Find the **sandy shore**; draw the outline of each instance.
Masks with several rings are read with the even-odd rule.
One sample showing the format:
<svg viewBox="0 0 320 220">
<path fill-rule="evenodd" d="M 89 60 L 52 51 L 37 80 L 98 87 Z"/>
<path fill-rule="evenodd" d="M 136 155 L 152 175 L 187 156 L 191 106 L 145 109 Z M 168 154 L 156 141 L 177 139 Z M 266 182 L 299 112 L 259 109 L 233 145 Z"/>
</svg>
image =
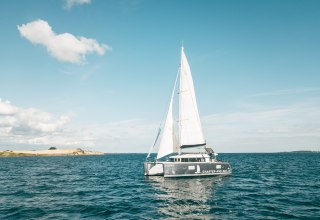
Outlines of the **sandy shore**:
<svg viewBox="0 0 320 220">
<path fill-rule="evenodd" d="M 14 150 L 0 151 L 0 156 L 6 157 L 15 156 L 64 156 L 83 155 L 102 155 L 105 153 L 92 151 L 84 150 L 83 150 L 79 148 L 74 148 L 72 149 L 65 149 L 45 150 Z"/>
</svg>

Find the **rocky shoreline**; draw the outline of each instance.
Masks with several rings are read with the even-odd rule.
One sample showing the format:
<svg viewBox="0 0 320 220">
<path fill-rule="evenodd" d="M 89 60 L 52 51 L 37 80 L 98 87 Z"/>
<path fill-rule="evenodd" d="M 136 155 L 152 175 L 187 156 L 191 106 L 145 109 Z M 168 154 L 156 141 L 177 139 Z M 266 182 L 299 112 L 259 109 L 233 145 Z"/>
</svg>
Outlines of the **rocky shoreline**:
<svg viewBox="0 0 320 220">
<path fill-rule="evenodd" d="M 100 152 L 85 150 L 83 150 L 79 148 L 73 148 L 71 149 L 61 149 L 41 150 L 12 150 L 0 151 L 0 157 L 7 157 L 26 156 L 68 156 L 95 155 L 103 155 L 106 153 Z"/>
</svg>

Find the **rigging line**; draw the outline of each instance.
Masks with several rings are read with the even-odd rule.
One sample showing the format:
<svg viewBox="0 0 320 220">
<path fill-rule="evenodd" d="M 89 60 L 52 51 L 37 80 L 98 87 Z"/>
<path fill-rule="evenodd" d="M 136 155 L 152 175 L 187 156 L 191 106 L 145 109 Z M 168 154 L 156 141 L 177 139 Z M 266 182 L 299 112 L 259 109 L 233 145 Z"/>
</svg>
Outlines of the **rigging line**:
<svg viewBox="0 0 320 220">
<path fill-rule="evenodd" d="M 161 125 L 158 130 L 158 132 L 156 138 L 157 139 L 155 139 L 153 144 L 149 150 L 148 154 L 146 158 L 147 160 L 149 158 L 151 153 L 153 149 L 156 144 L 161 132 L 161 127 L 160 129 Z"/>
<path fill-rule="evenodd" d="M 169 107 L 170 106 L 171 103 L 173 106 L 173 101 L 176 89 L 176 86 L 180 70 L 180 67 L 179 67 L 177 72 L 173 88 L 171 96 L 169 103 Z M 175 142 L 175 136 L 174 127 L 172 124 L 172 131 L 173 135 L 172 136 L 173 140 L 172 140 L 174 144 Z M 167 116 L 169 112 L 169 109 L 168 107 Z M 175 121 L 173 120 L 172 120 L 173 122 L 172 123 Z M 175 148 L 174 145 L 173 148 Z"/>
</svg>

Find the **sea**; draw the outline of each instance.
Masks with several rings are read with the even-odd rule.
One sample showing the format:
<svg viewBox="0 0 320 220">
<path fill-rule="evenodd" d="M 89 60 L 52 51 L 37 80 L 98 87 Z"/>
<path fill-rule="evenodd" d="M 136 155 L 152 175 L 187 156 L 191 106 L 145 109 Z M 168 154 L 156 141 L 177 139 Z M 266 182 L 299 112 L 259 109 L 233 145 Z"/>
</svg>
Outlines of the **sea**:
<svg viewBox="0 0 320 220">
<path fill-rule="evenodd" d="M 227 177 L 177 178 L 145 177 L 143 171 L 143 163 L 147 154 L 108 154 L 99 156 L 21 157 L 0 158 L 0 219 L 320 219 L 320 153 L 245 153 L 233 154 L 219 154 L 219 160 L 230 162 L 233 169 L 232 175 Z"/>
</svg>

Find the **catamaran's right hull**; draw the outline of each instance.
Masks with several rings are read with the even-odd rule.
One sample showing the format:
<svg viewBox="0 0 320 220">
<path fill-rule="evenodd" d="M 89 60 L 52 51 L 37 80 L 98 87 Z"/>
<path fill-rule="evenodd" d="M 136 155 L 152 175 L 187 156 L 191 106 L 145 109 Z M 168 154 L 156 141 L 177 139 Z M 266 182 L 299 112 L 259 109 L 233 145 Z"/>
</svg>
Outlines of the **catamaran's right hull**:
<svg viewBox="0 0 320 220">
<path fill-rule="evenodd" d="M 231 175 L 231 167 L 229 163 L 223 162 L 164 162 L 152 163 L 148 162 L 144 164 L 145 172 L 145 176 L 152 176 L 157 175 L 167 177 L 182 177 L 203 176 L 212 176 Z"/>
<path fill-rule="evenodd" d="M 227 175 L 231 174 L 231 168 L 229 163 L 223 162 L 184 162 L 186 163 L 180 162 L 165 162 L 164 165 L 164 177 L 182 177 L 203 176 L 214 176 Z"/>
</svg>

